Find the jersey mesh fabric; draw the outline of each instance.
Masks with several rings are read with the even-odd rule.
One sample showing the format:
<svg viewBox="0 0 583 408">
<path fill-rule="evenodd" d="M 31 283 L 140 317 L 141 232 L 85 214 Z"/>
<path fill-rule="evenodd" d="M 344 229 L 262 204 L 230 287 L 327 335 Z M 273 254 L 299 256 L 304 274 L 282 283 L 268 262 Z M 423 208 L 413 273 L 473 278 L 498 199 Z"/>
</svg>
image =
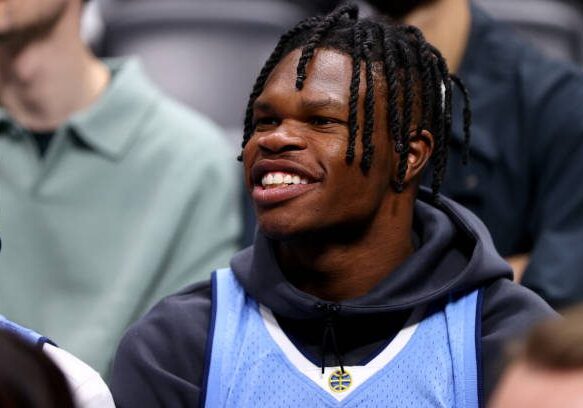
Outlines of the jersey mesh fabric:
<svg viewBox="0 0 583 408">
<path fill-rule="evenodd" d="M 465 380 L 464 370 L 473 365 L 475 370 L 475 356 L 471 355 L 475 347 L 464 347 L 464 341 L 474 338 L 465 332 L 473 329 L 471 322 L 448 326 L 448 322 L 471 316 L 473 305 L 475 318 L 475 298 L 463 298 L 448 305 L 445 310 L 438 310 L 425 317 L 408 343 L 394 359 L 340 402 L 321 388 L 297 369 L 270 336 L 261 317 L 258 306 L 251 298 L 247 297 L 231 271 L 227 270 L 217 271 L 217 309 L 209 372 L 206 403 L 206 407 L 302 407 L 397 407 L 401 408 L 446 407 L 471 407 L 476 405 L 466 405 L 468 394 L 477 394 L 477 384 Z M 471 354 L 452 358 L 451 352 Z"/>
</svg>

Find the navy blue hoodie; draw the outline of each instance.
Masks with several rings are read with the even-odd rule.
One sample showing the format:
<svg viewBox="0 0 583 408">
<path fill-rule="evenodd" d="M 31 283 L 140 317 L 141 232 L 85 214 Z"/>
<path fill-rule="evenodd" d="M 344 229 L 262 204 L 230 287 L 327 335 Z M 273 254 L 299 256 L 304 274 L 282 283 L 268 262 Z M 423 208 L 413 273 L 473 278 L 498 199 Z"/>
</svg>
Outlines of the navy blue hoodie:
<svg viewBox="0 0 583 408">
<path fill-rule="evenodd" d="M 321 350 L 325 313 L 320 305 L 328 303 L 299 290 L 289 283 L 279 267 L 270 240 L 258 232 L 254 245 L 236 254 L 231 261 L 231 268 L 248 294 L 272 310 L 283 330 L 307 358 L 319 364 L 323 351 L 326 366 L 336 366 L 339 351 L 346 365 L 366 364 L 402 327 L 413 307 L 445 300 L 450 294 L 467 292 L 482 288 L 479 305 L 481 321 L 478 344 L 480 391 L 482 404 L 487 400 L 499 376 L 503 360 L 503 346 L 535 322 L 555 315 L 552 309 L 532 291 L 511 282 L 512 270 L 497 253 L 485 226 L 466 209 L 445 198 L 437 205 L 431 203 L 429 191 L 421 189 L 414 211 L 415 252 L 366 295 L 339 303 L 334 316 L 334 324 L 338 345 L 337 350 Z M 190 286 L 162 301 L 129 329 L 121 343 L 113 366 L 112 393 L 119 408 L 142 407 L 200 407 L 211 306 L 211 287 L 209 281 Z"/>
</svg>

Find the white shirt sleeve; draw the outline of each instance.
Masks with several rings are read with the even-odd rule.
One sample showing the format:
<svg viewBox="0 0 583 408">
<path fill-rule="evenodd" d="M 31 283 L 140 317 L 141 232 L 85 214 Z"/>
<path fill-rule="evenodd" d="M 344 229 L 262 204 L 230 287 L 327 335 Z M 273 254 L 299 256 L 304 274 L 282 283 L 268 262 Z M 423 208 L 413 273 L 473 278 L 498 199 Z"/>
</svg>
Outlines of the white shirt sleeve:
<svg viewBox="0 0 583 408">
<path fill-rule="evenodd" d="M 75 404 L 77 408 L 115 408 L 112 396 L 107 386 L 99 374 L 87 364 L 66 351 L 45 342 L 43 349 L 45 353 L 61 370 L 64 374 L 67 380 L 74 398 Z"/>
</svg>

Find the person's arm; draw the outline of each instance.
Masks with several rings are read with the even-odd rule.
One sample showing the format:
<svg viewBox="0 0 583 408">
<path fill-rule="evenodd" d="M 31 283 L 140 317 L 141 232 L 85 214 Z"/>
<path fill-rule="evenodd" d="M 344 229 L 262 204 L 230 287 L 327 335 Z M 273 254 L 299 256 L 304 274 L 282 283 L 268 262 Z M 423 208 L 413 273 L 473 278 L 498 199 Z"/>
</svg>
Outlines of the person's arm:
<svg viewBox="0 0 583 408">
<path fill-rule="evenodd" d="M 483 394 L 486 403 L 495 387 L 504 368 L 505 360 L 505 347 L 512 341 L 518 338 L 535 323 L 544 319 L 553 318 L 558 316 L 554 310 L 537 295 L 528 289 L 514 283 L 507 279 L 499 279 L 483 290 L 481 337 L 481 359 Z"/>
<path fill-rule="evenodd" d="M 560 308 L 583 300 L 583 275 L 580 271 L 583 260 L 583 251 L 579 250 L 583 237 L 583 190 L 582 186 L 583 164 L 583 117 L 580 112 L 580 107 L 583 102 L 583 75 L 578 68 L 569 69 L 560 64 L 548 65 L 543 77 L 534 67 L 528 68 L 534 71 L 528 78 L 537 75 L 535 88 L 524 83 L 524 100 L 533 104 L 527 108 L 529 115 L 525 121 L 527 138 L 524 142 L 524 153 L 529 155 L 529 177 L 532 184 L 531 207 L 529 214 L 529 237 L 532 242 L 529 261 L 521 283 L 543 296 L 554 308 Z"/>
<path fill-rule="evenodd" d="M 101 377 L 98 372 L 82 361 L 66 351 L 54 346 L 49 343 L 43 343 L 43 351 L 61 370 L 66 378 L 73 396 L 76 406 L 80 408 L 115 408 L 112 396 L 107 386 Z"/>
<path fill-rule="evenodd" d="M 142 318 L 128 329 L 119 346 L 112 368 L 111 389 L 117 408 L 158 408 L 199 407 L 210 317 L 211 291 L 209 282 L 203 282 L 192 286 L 163 300 Z"/>
</svg>

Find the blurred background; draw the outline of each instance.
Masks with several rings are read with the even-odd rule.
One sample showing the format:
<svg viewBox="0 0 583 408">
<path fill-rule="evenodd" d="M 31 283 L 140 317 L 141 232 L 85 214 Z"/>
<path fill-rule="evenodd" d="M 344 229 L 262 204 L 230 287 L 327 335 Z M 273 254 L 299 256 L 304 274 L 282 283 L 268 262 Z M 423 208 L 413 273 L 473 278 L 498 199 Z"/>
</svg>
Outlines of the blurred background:
<svg viewBox="0 0 583 408">
<path fill-rule="evenodd" d="M 302 18 L 317 13 L 328 11 L 341 2 L 328 0 L 91 0 L 86 7 L 82 33 L 99 57 L 113 57 L 131 55 L 139 56 L 152 79 L 164 90 L 187 105 L 210 116 L 223 128 L 235 148 L 240 144 L 244 108 L 254 79 L 281 34 Z M 491 15 L 513 27 L 517 32 L 549 56 L 583 65 L 583 0 L 478 0 L 477 3 Z M 361 1 L 361 11 L 372 12 L 372 7 Z"/>
</svg>

